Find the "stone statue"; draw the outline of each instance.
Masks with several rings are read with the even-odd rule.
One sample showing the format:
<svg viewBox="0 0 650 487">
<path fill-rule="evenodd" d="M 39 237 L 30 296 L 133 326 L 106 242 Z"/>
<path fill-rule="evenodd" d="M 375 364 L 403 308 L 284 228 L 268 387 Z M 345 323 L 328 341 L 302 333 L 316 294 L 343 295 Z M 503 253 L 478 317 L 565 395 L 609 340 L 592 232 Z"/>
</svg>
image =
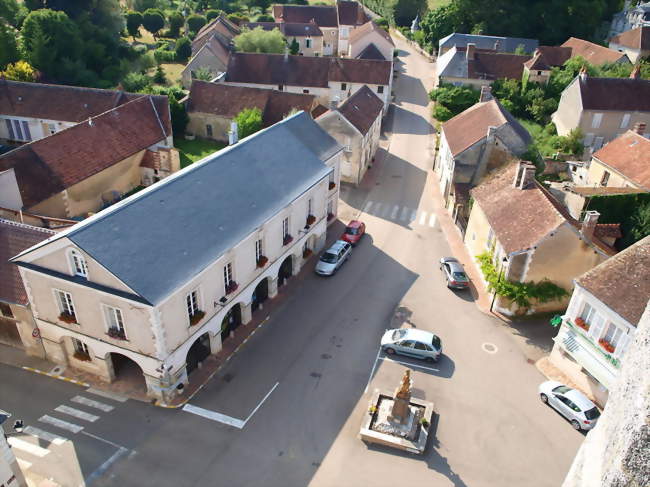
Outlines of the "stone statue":
<svg viewBox="0 0 650 487">
<path fill-rule="evenodd" d="M 411 396 L 411 386 L 412 382 L 410 378 L 410 370 L 406 369 L 399 385 L 394 394 L 394 401 L 389 419 L 404 425 L 407 421 L 410 413 L 409 406 Z"/>
<path fill-rule="evenodd" d="M 410 386 L 411 388 L 410 370 L 406 369 L 403 376 L 400 385 L 396 391 L 394 397 L 398 398 L 410 399 L 411 395 Z"/>
</svg>

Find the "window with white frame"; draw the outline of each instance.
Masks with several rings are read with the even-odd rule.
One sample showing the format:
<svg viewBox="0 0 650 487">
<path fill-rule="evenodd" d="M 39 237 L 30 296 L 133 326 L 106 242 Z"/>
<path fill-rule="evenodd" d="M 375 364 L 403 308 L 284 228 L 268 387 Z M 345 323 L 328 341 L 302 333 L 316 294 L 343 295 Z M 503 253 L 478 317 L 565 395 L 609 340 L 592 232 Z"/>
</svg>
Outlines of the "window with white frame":
<svg viewBox="0 0 650 487">
<path fill-rule="evenodd" d="M 384 86 L 381 86 L 381 85 L 377 87 L 377 93 L 379 94 L 383 94 L 384 92 Z"/>
<path fill-rule="evenodd" d="M 610 322 L 607 328 L 607 330 L 603 338 L 606 341 L 615 348 L 616 348 L 622 335 L 624 335 L 624 331 L 613 323 Z"/>
<path fill-rule="evenodd" d="M 603 116 L 603 113 L 594 113 L 593 115 L 591 127 L 594 128 L 599 128 L 601 124 Z"/>
<path fill-rule="evenodd" d="M 9 119 L 5 119 L 6 126 L 11 140 L 24 141 L 32 141 L 29 125 L 26 121 L 22 121 Z"/>
<path fill-rule="evenodd" d="M 70 293 L 64 291 L 56 290 L 55 291 L 58 306 L 61 313 L 65 313 L 71 316 L 76 318 L 75 309 L 73 301 Z"/>
<path fill-rule="evenodd" d="M 263 251 L 263 240 L 261 239 L 257 239 L 255 245 L 255 254 L 256 262 L 260 260 L 260 257 L 264 256 Z"/>
<path fill-rule="evenodd" d="M 311 48 L 312 46 L 312 40 L 308 38 L 309 39 L 305 39 L 305 48 Z"/>
<path fill-rule="evenodd" d="M 233 278 L 232 263 L 227 263 L 223 268 L 224 286 L 225 284 L 226 291 L 229 286 L 229 285 L 233 280 Z"/>
<path fill-rule="evenodd" d="M 587 324 L 591 324 L 596 313 L 595 312 L 594 308 L 588 303 L 584 303 L 584 305 L 580 314 L 580 318 L 582 318 Z"/>
<path fill-rule="evenodd" d="M 198 292 L 197 290 L 192 290 L 186 297 L 186 301 L 188 316 L 190 319 L 199 311 Z"/>
<path fill-rule="evenodd" d="M 121 336 L 126 337 L 125 332 L 123 316 L 121 310 L 112 306 L 104 305 L 103 308 L 107 326 L 108 330 L 114 330 Z"/>
<path fill-rule="evenodd" d="M 81 354 L 89 356 L 89 350 L 86 344 L 83 342 L 75 338 L 72 338 L 72 342 L 73 346 L 75 352 L 77 352 Z"/>
<path fill-rule="evenodd" d="M 81 276 L 87 278 L 88 274 L 87 264 L 85 259 L 81 253 L 76 250 L 70 250 L 70 256 L 71 264 L 73 271 L 74 275 Z"/>
<path fill-rule="evenodd" d="M 283 220 L 282 224 L 283 238 L 286 238 L 289 234 L 289 217 L 285 217 Z"/>
<path fill-rule="evenodd" d="M 486 248 L 491 251 L 493 250 L 496 242 L 496 238 L 494 232 L 492 228 L 489 228 L 488 236 L 487 239 L 486 244 Z"/>
<path fill-rule="evenodd" d="M 631 116 L 631 114 L 627 113 L 625 113 L 622 118 L 620 126 L 620 128 L 627 128 L 629 124 Z"/>
</svg>

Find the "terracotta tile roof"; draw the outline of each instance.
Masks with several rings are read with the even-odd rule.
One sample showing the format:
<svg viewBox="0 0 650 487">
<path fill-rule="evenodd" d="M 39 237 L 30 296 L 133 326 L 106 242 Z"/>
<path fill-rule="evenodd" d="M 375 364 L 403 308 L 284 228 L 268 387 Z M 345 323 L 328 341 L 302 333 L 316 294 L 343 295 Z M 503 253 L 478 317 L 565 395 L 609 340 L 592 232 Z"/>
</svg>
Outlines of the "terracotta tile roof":
<svg viewBox="0 0 650 487">
<path fill-rule="evenodd" d="M 0 218 L 0 301 L 11 303 L 24 305 L 28 304 L 28 299 L 18 270 L 18 266 L 8 261 L 11 258 L 17 255 L 24 250 L 54 235 L 57 233 L 51 230 L 14 222 Z"/>
<path fill-rule="evenodd" d="M 499 127 L 510 122 L 515 131 L 525 140 L 529 140 L 530 136 L 525 129 L 496 99 L 488 101 L 476 104 L 442 124 L 442 129 L 453 156 L 456 156 L 486 137 L 490 126 Z"/>
<path fill-rule="evenodd" d="M 640 111 L 650 113 L 650 80 L 626 78 L 597 78 L 586 76 L 582 78 L 578 75 L 583 109 L 588 110 Z"/>
<path fill-rule="evenodd" d="M 650 235 L 641 240 L 582 275 L 575 281 L 581 286 L 634 326 L 637 325 L 643 313 L 650 298 Z"/>
<path fill-rule="evenodd" d="M 139 167 L 142 167 L 156 170 L 160 170 L 160 156 L 159 152 L 153 151 L 147 149 L 144 154 Z"/>
<path fill-rule="evenodd" d="M 377 60 L 387 60 L 379 50 L 374 43 L 369 43 L 356 57 L 356 59 Z"/>
<path fill-rule="evenodd" d="M 483 79 L 494 80 L 503 78 L 520 79 L 522 75 L 524 63 L 530 59 L 530 56 L 524 55 L 507 54 L 494 52 L 484 52 L 476 51 L 474 55 L 474 60 L 467 61 L 468 67 L 468 78 L 473 79 Z"/>
<path fill-rule="evenodd" d="M 283 119 L 291 110 L 302 110 L 310 113 L 315 104 L 316 97 L 313 95 L 282 92 L 274 90 L 226 85 L 221 83 L 213 83 L 195 80 L 192 84 L 187 104 L 188 113 L 197 112 L 208 113 L 230 118 L 234 117 L 245 108 L 258 108 L 262 111 L 264 127 L 269 126 Z"/>
<path fill-rule="evenodd" d="M 159 119 L 159 115 L 152 105 L 151 97 L 145 96 L 134 100 L 89 120 L 70 127 L 46 138 L 32 142 L 0 156 L 0 170 L 14 168 L 19 188 L 25 207 L 30 207 L 67 188 L 165 139 L 170 133 L 163 130 Z"/>
<path fill-rule="evenodd" d="M 569 187 L 568 190 L 579 195 L 584 196 L 612 195 L 623 194 L 636 194 L 640 193 L 645 192 L 645 190 L 629 187 Z"/>
<path fill-rule="evenodd" d="M 571 57 L 580 56 L 590 63 L 597 66 L 609 62 L 616 62 L 626 57 L 626 55 L 603 46 L 577 38 L 571 37 L 561 45 L 564 47 L 570 47 L 572 51 Z"/>
<path fill-rule="evenodd" d="M 197 34 L 194 40 L 199 40 L 212 33 L 218 33 L 226 38 L 231 39 L 240 33 L 240 29 L 235 24 L 230 22 L 225 16 L 221 15 L 202 27 Z"/>
<path fill-rule="evenodd" d="M 636 184 L 650 191 L 650 140 L 630 130 L 607 144 L 591 156 L 607 166 L 611 168 Z"/>
<path fill-rule="evenodd" d="M 350 43 L 353 43 L 369 33 L 374 31 L 381 35 L 387 42 L 394 46 L 394 43 L 389 33 L 387 32 L 372 21 L 369 21 L 361 26 L 355 29 L 350 33 L 349 40 Z"/>
<path fill-rule="evenodd" d="M 0 115 L 34 118 L 48 120 L 72 122 L 79 122 L 98 115 L 145 95 L 120 91 L 71 86 L 23 82 L 0 79 Z M 166 129 L 171 131 L 167 96 L 154 96 L 154 102 L 166 122 Z"/>
<path fill-rule="evenodd" d="M 635 49 L 642 50 L 650 50 L 650 26 L 641 26 L 627 31 L 613 37 L 609 42 Z"/>
<path fill-rule="evenodd" d="M 321 104 L 318 104 L 312 109 L 311 114 L 313 119 L 315 119 L 319 117 L 325 113 L 329 111 L 329 109 Z"/>
<path fill-rule="evenodd" d="M 339 107 L 338 111 L 363 134 L 367 134 L 372 125 L 381 115 L 384 106 L 383 101 L 374 94 L 365 84 L 361 89 L 358 90 Z"/>
<path fill-rule="evenodd" d="M 313 87 L 328 87 L 329 81 L 336 81 L 385 85 L 389 84 L 392 66 L 391 62 L 383 61 L 349 59 L 329 57 L 294 56 L 279 54 L 233 53 L 230 57 L 227 70 L 226 81 L 232 82 Z"/>
<path fill-rule="evenodd" d="M 278 22 L 251 22 L 243 25 L 243 27 L 250 29 L 254 29 L 260 26 L 263 30 L 270 31 L 276 28 L 285 36 L 301 37 L 322 37 L 323 34 L 319 27 L 314 23 L 294 23 L 288 22 L 284 23 Z"/>
<path fill-rule="evenodd" d="M 595 235 L 600 238 L 613 238 L 615 239 L 622 238 L 623 235 L 619 223 L 615 224 L 597 224 L 595 228 Z"/>
<path fill-rule="evenodd" d="M 369 18 L 365 13 L 362 5 L 355 1 L 338 0 L 337 4 L 338 16 L 338 21 L 339 25 L 346 25 L 359 26 L 368 22 Z"/>
<path fill-rule="evenodd" d="M 570 47 L 552 46 L 539 46 L 535 51 L 533 58 L 523 64 L 529 69 L 534 70 L 549 70 L 553 67 L 562 66 L 571 56 L 572 49 Z"/>
<path fill-rule="evenodd" d="M 291 5 L 273 5 L 273 16 L 277 22 L 288 22 L 307 23 L 314 21 L 319 27 L 334 28 L 338 27 L 338 19 L 337 8 L 334 6 L 313 6 Z"/>
</svg>

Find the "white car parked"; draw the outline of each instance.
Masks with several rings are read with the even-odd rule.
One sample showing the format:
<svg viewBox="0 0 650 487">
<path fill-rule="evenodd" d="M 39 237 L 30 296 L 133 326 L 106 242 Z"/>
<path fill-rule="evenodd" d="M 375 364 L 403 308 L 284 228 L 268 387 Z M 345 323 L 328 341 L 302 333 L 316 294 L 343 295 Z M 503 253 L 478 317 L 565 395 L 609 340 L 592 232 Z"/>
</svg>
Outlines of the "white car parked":
<svg viewBox="0 0 650 487">
<path fill-rule="evenodd" d="M 543 382 L 539 387 L 539 392 L 541 400 L 555 409 L 566 418 L 570 421 L 571 425 L 577 430 L 590 430 L 596 425 L 600 412 L 593 402 L 580 392 L 558 382 L 552 381 Z"/>
</svg>

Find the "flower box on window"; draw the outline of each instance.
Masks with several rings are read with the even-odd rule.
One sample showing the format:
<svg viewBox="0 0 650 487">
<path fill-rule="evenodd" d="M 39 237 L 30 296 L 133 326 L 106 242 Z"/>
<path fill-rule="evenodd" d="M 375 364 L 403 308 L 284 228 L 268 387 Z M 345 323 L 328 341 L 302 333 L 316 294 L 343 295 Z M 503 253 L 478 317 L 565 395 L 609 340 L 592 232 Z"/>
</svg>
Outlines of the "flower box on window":
<svg viewBox="0 0 650 487">
<path fill-rule="evenodd" d="M 205 315 L 205 312 L 201 310 L 198 310 L 194 312 L 194 313 L 190 318 L 190 326 L 194 326 L 195 325 L 201 321 Z"/>
<path fill-rule="evenodd" d="M 289 244 L 293 241 L 293 237 L 290 235 L 288 234 L 284 236 L 283 241 L 283 245 L 285 245 L 285 246 Z"/>
<path fill-rule="evenodd" d="M 262 256 L 259 257 L 257 261 L 257 266 L 258 268 L 262 268 L 268 263 L 268 259 L 267 257 L 262 255 Z"/>
<path fill-rule="evenodd" d="M 313 251 L 310 249 L 305 249 L 303 252 L 303 258 L 308 258 L 312 255 Z"/>
<path fill-rule="evenodd" d="M 615 351 L 615 347 L 611 344 L 605 339 L 601 337 L 598 342 L 603 349 L 605 350 L 609 353 L 613 353 Z"/>
<path fill-rule="evenodd" d="M 332 213 L 328 213 L 327 216 L 327 221 L 331 221 L 334 217 L 334 214 Z"/>
<path fill-rule="evenodd" d="M 227 285 L 225 289 L 226 290 L 226 294 L 230 294 L 234 292 L 238 289 L 238 283 L 237 283 L 234 281 L 230 281 Z"/>
<path fill-rule="evenodd" d="M 58 318 L 60 320 L 67 323 L 77 323 L 76 315 L 73 314 L 66 311 L 62 312 L 61 312 Z"/>
<path fill-rule="evenodd" d="M 78 350 L 74 352 L 73 357 L 78 360 L 83 361 L 91 361 L 91 357 L 87 354 Z"/>
<path fill-rule="evenodd" d="M 336 183 L 332 181 L 330 181 L 329 184 L 328 188 L 329 190 L 333 190 L 336 186 Z"/>
<path fill-rule="evenodd" d="M 310 215 L 307 216 L 306 223 L 307 226 L 311 226 L 312 224 L 316 222 L 316 218 L 315 216 L 310 214 Z"/>
<path fill-rule="evenodd" d="M 579 317 L 578 316 L 575 320 L 575 324 L 586 331 L 588 331 L 590 326 L 583 318 Z"/>
<path fill-rule="evenodd" d="M 117 328 L 109 328 L 108 332 L 108 336 L 115 339 L 126 340 L 126 337 L 124 331 Z"/>
</svg>

